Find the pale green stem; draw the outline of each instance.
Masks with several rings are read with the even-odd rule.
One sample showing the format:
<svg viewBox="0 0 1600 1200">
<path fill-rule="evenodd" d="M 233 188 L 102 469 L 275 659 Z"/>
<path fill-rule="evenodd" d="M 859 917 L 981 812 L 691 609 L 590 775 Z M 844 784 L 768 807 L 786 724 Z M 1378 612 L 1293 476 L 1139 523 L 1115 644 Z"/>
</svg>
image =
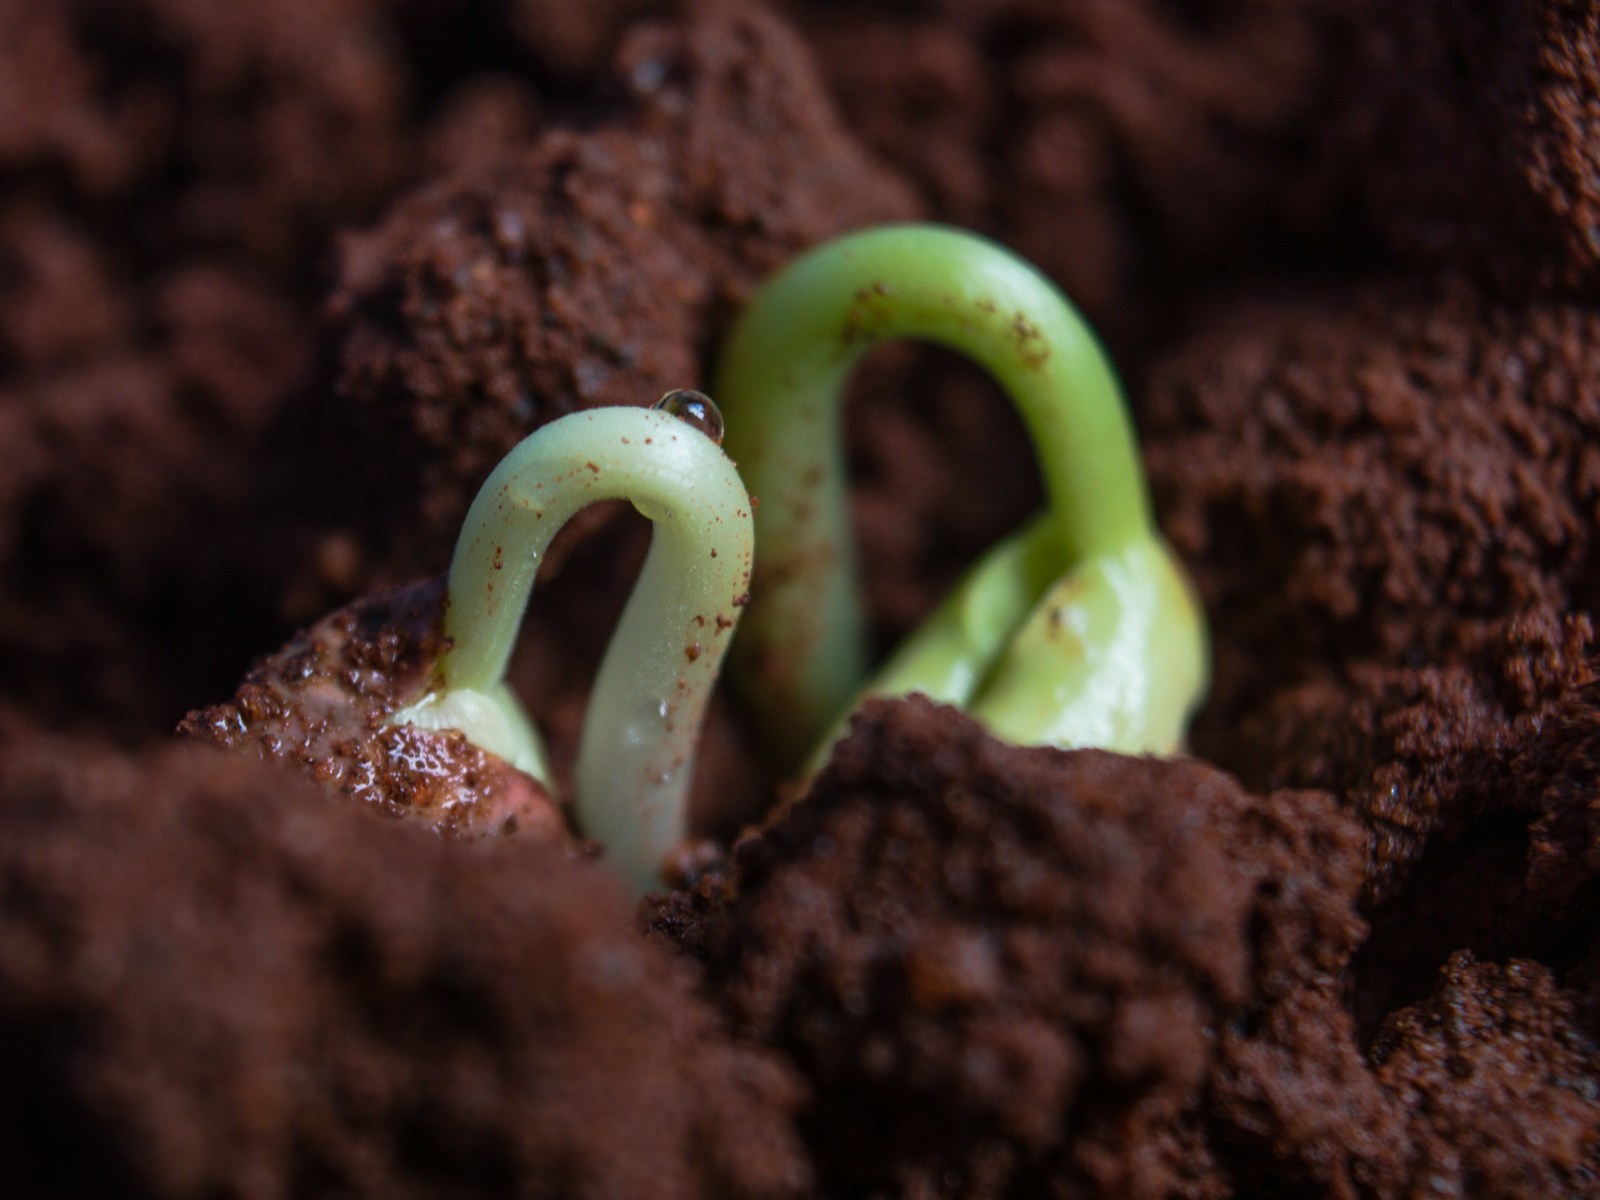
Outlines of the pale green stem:
<svg viewBox="0 0 1600 1200">
<path fill-rule="evenodd" d="M 1132 430 L 1115 376 L 1091 329 L 1046 278 L 1010 253 L 974 235 L 935 226 L 894 226 L 845 237 L 802 256 L 762 287 L 731 333 L 719 367 L 715 391 L 729 424 L 729 450 L 759 502 L 756 533 L 761 552 L 753 602 L 736 650 L 757 707 L 781 752 L 796 756 L 824 732 L 854 698 L 866 675 L 866 651 L 847 512 L 839 422 L 845 380 L 865 352 L 888 339 L 908 337 L 940 343 L 970 356 L 994 377 L 1014 403 L 1037 451 L 1048 505 L 1040 535 L 1055 567 L 1118 551 L 1151 535 L 1150 509 Z"/>
<path fill-rule="evenodd" d="M 643 408 L 608 408 L 576 413 L 543 427 L 513 450 L 484 483 L 466 519 L 451 566 L 446 631 L 453 644 L 440 661 L 436 694 L 402 715 L 420 724 L 461 728 L 479 744 L 512 759 L 532 754 L 505 730 L 528 725 L 503 681 L 540 562 L 559 529 L 581 508 L 602 500 L 627 499 L 655 524 L 648 556 L 608 648 L 591 695 L 576 766 L 574 808 L 581 831 L 604 845 L 607 856 L 640 892 L 656 884 L 664 859 L 686 831 L 686 800 L 703 713 L 748 589 L 752 552 L 750 500 L 736 470 L 712 440 L 672 415 Z"/>
</svg>

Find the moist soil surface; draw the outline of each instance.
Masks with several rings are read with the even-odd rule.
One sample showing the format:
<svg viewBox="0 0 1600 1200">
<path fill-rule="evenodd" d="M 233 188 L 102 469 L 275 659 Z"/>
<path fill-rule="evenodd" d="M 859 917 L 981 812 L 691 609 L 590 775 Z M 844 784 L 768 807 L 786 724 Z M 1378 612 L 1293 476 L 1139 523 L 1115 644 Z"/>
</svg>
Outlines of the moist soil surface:
<svg viewBox="0 0 1600 1200">
<path fill-rule="evenodd" d="M 881 1197 L 1600 1197 L 1600 8 L 1587 0 L 1382 5 L 1359 0 L 789 0 L 785 2 L 438 0 L 0 0 L 0 665 L 0 1147 L 19 1196 Z M 1192 573 L 1212 625 L 1213 683 L 1174 760 L 1002 745 L 959 712 L 917 699 L 869 704 L 810 785 L 780 783 L 730 686 L 713 698 L 692 793 L 696 836 L 665 890 L 632 907 L 564 814 L 589 684 L 650 538 L 636 513 L 597 506 L 572 523 L 545 561 L 510 677 L 550 745 L 554 796 L 451 735 L 400 736 L 383 717 L 420 688 L 443 644 L 437 581 L 477 484 L 516 441 L 560 414 L 707 384 L 718 341 L 761 278 L 803 249 L 849 229 L 915 218 L 975 227 L 1038 262 L 1100 329 L 1125 381 L 1163 533 Z M 948 353 L 897 345 L 872 354 L 852 380 L 844 437 L 868 626 L 880 650 L 918 623 L 969 563 L 1041 503 L 1030 447 L 995 386 Z"/>
</svg>

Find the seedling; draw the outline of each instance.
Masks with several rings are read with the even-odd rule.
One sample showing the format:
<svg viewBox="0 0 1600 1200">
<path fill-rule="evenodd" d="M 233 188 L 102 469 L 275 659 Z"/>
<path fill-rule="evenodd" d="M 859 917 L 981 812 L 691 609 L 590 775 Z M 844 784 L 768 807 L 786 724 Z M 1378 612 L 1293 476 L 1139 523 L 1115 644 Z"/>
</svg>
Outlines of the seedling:
<svg viewBox="0 0 1600 1200">
<path fill-rule="evenodd" d="M 729 450 L 761 503 L 755 520 L 760 557 L 752 602 L 734 652 L 752 702 L 779 752 L 798 759 L 861 694 L 922 693 L 966 708 L 999 736 L 1021 744 L 1094 745 L 1130 752 L 1173 752 L 1204 687 L 1207 651 L 1203 620 L 1181 567 L 1155 531 L 1130 419 L 1108 359 L 1080 315 L 1041 274 L 1000 247 L 967 233 L 931 226 L 897 226 L 846 236 L 800 257 L 762 287 L 729 335 L 715 383 L 730 424 Z M 849 525 L 839 423 L 844 381 L 866 351 L 885 340 L 905 337 L 938 342 L 970 356 L 997 380 L 1016 407 L 1037 452 L 1047 500 L 1046 512 L 981 559 L 951 595 L 870 682 Z"/>
<path fill-rule="evenodd" d="M 752 506 L 730 460 L 720 451 L 721 417 L 700 393 L 673 392 L 653 408 L 609 408 L 578 412 L 548 424 L 520 443 L 489 476 L 468 512 L 451 564 L 445 627 L 451 646 L 440 659 L 430 693 L 392 719 L 428 728 L 452 728 L 549 785 L 549 771 L 538 735 L 504 678 L 540 562 L 557 532 L 578 511 L 600 500 L 627 499 L 654 524 L 650 549 L 596 677 L 582 731 L 574 777 L 574 814 L 582 832 L 604 844 L 607 856 L 640 892 L 655 885 L 661 866 L 686 827 L 686 800 L 703 713 L 748 590 L 752 552 Z"/>
</svg>

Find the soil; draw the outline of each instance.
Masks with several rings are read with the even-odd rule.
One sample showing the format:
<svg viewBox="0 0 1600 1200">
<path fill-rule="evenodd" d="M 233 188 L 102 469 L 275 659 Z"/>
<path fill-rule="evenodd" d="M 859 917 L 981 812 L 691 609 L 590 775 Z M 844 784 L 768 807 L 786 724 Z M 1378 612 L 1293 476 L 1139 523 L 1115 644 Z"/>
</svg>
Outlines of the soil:
<svg viewBox="0 0 1600 1200">
<path fill-rule="evenodd" d="M 1371 81 L 1371 103 L 1354 121 L 1351 136 L 1367 143 L 1388 168 L 1375 173 L 1366 186 L 1366 205 L 1391 245 L 1411 259 L 1469 270 L 1492 281 L 1500 292 L 1525 296 L 1552 291 L 1592 295 L 1600 273 L 1600 19 L 1590 4 L 1524 2 L 1481 6 L 1469 11 L 1440 0 L 1390 7 L 1368 34 L 1366 78 Z"/>
<path fill-rule="evenodd" d="M 543 784 L 476 746 L 457 730 L 429 730 L 390 722 L 391 715 L 426 696 L 445 645 L 446 581 L 437 579 L 370 596 L 336 612 L 251 669 L 232 701 L 192 712 L 179 724 L 177 734 L 286 765 L 341 796 L 392 816 L 421 821 L 449 839 L 515 834 L 565 844 L 567 819 Z"/>
<path fill-rule="evenodd" d="M 710 984 L 745 1037 L 783 1049 L 816 1094 L 802 1125 L 825 1195 L 1221 1194 L 1237 1171 L 1226 1143 L 1250 1117 L 1208 1099 L 1218 1073 L 1238 1072 L 1247 1029 L 1264 1011 L 1330 985 L 1365 929 L 1355 911 L 1361 847 L 1360 829 L 1320 792 L 1250 798 L 1226 775 L 1199 763 L 1004 746 L 955 710 L 916 700 L 870 705 L 809 793 L 739 849 L 736 893 L 717 908 L 701 938 Z M 1353 1143 L 1372 1132 L 1356 1123 L 1336 1135 Z"/>
<path fill-rule="evenodd" d="M 0 0 L 0 608 L 0 1146 L 18 1194 L 45 1196 L 1143 1197 L 1600 1197 L 1600 139 L 1600 9 L 1587 0 L 1381 5 L 1362 0 L 786 0 L 433 1 Z M 917 700 L 869 705 L 813 784 L 780 786 L 729 691 L 711 705 L 677 885 L 630 910 L 602 865 L 574 850 L 559 803 L 456 737 L 396 746 L 382 715 L 420 684 L 442 641 L 438 577 L 475 486 L 513 443 L 558 414 L 705 384 L 719 337 L 759 279 L 804 247 L 864 223 L 935 217 L 983 230 L 1039 262 L 1101 328 L 1127 382 L 1163 531 L 1197 579 L 1214 635 L 1214 686 L 1177 760 L 1003 746 L 959 713 Z M 854 379 L 845 434 L 869 623 L 882 646 L 913 626 L 973 558 L 1040 503 L 1028 442 L 994 386 L 948 355 L 898 346 L 874 355 Z M 598 507 L 573 524 L 545 562 L 511 676 L 550 746 L 563 797 L 591 678 L 649 539 L 642 517 Z"/>
<path fill-rule="evenodd" d="M 1600 496 L 1600 405 L 1588 381 L 1600 376 L 1600 320 L 1579 304 L 1502 305 L 1459 283 L 1434 289 L 1375 286 L 1314 300 L 1253 302 L 1222 313 L 1165 358 L 1145 396 L 1148 459 L 1168 534 L 1195 569 L 1219 639 L 1212 703 L 1194 731 L 1195 749 L 1258 785 L 1337 788 L 1366 813 L 1378 839 L 1372 870 L 1377 884 L 1401 872 L 1439 826 L 1458 828 L 1475 810 L 1504 803 L 1511 784 L 1496 764 L 1539 729 L 1552 706 L 1587 677 L 1600 572 L 1594 540 Z"/>
<path fill-rule="evenodd" d="M 0 1015 L 5 1157 L 19 1193 L 40 1196 L 286 1195 L 699 1197 L 799 1195 L 808 1171 L 788 1125 L 801 1090 L 773 1056 L 732 1044 L 684 968 L 635 936 L 624 896 L 608 876 L 528 839 L 464 845 L 329 799 L 311 782 L 240 755 L 189 744 L 128 758 L 18 727 L 5 734 L 0 883 L 8 900 L 0 928 Z"/>
</svg>

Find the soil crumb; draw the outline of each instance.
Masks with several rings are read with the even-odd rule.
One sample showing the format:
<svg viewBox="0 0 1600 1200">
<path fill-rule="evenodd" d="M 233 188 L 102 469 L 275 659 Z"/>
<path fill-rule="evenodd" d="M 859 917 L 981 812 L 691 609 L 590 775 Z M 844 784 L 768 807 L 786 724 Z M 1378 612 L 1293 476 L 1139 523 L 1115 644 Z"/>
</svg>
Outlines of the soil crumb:
<svg viewBox="0 0 1600 1200">
<path fill-rule="evenodd" d="M 290 766 L 334 793 L 391 816 L 417 820 L 452 838 L 512 834 L 564 843 L 565 816 L 544 785 L 497 756 L 480 749 L 458 730 L 430 730 L 393 722 L 397 712 L 427 696 L 447 640 L 444 633 L 445 581 L 432 580 L 366 598 L 330 615 L 251 669 L 231 701 L 189 713 L 178 726 L 178 734 Z"/>
</svg>

